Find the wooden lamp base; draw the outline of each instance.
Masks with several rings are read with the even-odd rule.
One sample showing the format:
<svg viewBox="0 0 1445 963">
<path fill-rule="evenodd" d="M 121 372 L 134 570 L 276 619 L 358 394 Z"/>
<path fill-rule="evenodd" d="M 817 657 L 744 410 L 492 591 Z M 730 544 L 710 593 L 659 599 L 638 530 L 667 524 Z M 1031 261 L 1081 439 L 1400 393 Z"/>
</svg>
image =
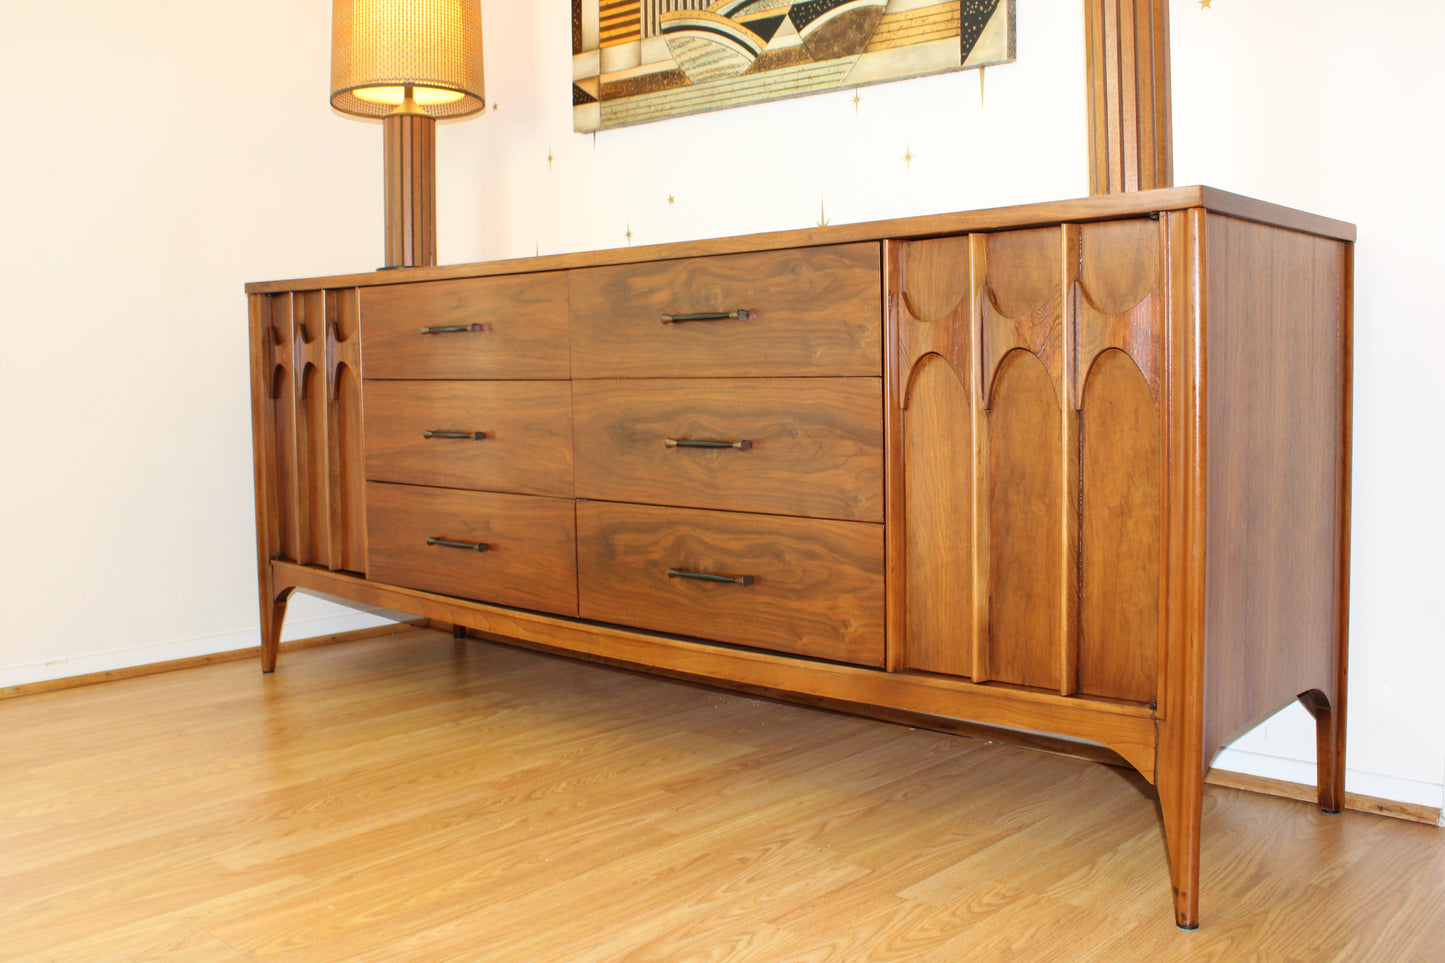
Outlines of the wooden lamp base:
<svg viewBox="0 0 1445 963">
<path fill-rule="evenodd" d="M 436 265 L 435 182 L 435 119 L 419 109 L 414 101 L 409 98 L 383 119 L 385 196 L 385 268 Z"/>
</svg>

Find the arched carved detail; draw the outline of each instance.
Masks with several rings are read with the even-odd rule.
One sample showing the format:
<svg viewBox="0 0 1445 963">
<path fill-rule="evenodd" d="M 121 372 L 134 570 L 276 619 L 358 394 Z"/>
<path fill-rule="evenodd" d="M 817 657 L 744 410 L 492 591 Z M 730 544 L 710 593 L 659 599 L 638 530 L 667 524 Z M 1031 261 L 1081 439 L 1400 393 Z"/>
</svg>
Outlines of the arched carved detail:
<svg viewBox="0 0 1445 963">
<path fill-rule="evenodd" d="M 972 354 L 970 301 L 969 238 L 965 236 L 907 243 L 899 262 L 900 290 L 895 302 L 898 336 L 898 363 L 899 406 L 906 409 L 919 368 L 930 354 L 936 356 L 951 366 L 960 385 L 969 386 L 968 368 Z"/>
<path fill-rule="evenodd" d="M 1009 232 L 981 237 L 976 252 L 975 273 L 982 278 L 978 296 L 980 360 L 980 402 L 985 409 L 991 408 L 998 369 L 1010 352 L 1019 348 L 1035 355 L 1048 373 L 1057 396 L 1063 398 L 1066 346 L 1064 336 L 1064 286 L 1061 281 L 1063 235 L 1058 228 Z"/>
<path fill-rule="evenodd" d="M 1071 291 L 1075 346 L 1072 402 L 1077 410 L 1082 406 L 1082 388 L 1095 362 L 1104 351 L 1117 348 L 1129 356 L 1146 380 L 1153 403 L 1159 405 L 1162 387 L 1162 342 L 1163 318 L 1162 283 L 1163 241 L 1160 223 L 1147 218 L 1081 226 L 1079 230 L 1079 270 Z"/>
<path fill-rule="evenodd" d="M 1004 315 L 999 309 L 989 290 L 985 288 L 980 309 L 981 321 L 980 341 L 982 362 L 980 386 L 982 408 L 991 410 L 999 372 L 1007 356 L 1017 350 L 1033 355 L 1045 369 L 1057 395 L 1062 395 L 1063 361 L 1062 326 L 1056 299 L 1053 305 L 1045 305 L 1028 317 L 1015 318 Z"/>
<path fill-rule="evenodd" d="M 1089 377 L 1100 358 L 1108 351 L 1115 350 L 1128 357 L 1143 378 L 1156 409 L 1160 403 L 1162 384 L 1162 347 L 1159 336 L 1160 298 L 1158 292 L 1151 292 L 1134 306 L 1119 314 L 1104 314 L 1093 303 L 1082 283 L 1075 286 L 1077 304 L 1075 310 L 1077 333 L 1075 395 L 1073 402 L 1076 410 L 1081 410 Z"/>
</svg>

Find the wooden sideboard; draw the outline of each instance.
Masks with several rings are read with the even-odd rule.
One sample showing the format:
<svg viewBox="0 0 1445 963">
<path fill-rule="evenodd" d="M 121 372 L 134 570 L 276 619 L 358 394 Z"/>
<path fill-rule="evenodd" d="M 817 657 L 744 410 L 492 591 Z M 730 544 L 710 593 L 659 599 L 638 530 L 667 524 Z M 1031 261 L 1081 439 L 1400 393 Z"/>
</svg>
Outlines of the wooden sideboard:
<svg viewBox="0 0 1445 963">
<path fill-rule="evenodd" d="M 1297 698 L 1317 719 L 1320 807 L 1337 812 L 1343 801 L 1348 556 L 1353 226 L 1197 186 L 776 234 L 500 262 L 249 285 L 263 669 L 274 670 L 286 600 L 297 589 L 428 617 L 522 644 L 816 704 L 1022 730 L 1123 760 L 1158 788 L 1179 926 L 1197 925 L 1202 781 L 1219 747 Z"/>
</svg>

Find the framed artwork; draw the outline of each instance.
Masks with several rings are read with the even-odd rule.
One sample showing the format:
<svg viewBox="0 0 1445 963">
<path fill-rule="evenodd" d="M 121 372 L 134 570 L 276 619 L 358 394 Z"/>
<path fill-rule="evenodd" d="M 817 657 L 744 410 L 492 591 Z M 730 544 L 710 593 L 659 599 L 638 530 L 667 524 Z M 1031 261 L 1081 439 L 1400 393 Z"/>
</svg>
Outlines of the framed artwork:
<svg viewBox="0 0 1445 963">
<path fill-rule="evenodd" d="M 572 0 L 574 129 L 582 133 L 706 111 L 1012 61 L 1015 54 L 1015 0 L 639 0 Z"/>
</svg>

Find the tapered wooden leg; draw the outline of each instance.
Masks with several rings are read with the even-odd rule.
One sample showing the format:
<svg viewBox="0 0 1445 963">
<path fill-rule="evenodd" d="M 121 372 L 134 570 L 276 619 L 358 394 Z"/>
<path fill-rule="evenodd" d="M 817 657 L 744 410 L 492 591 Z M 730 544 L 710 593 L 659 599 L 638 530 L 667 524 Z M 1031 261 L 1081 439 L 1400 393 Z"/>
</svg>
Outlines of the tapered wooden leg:
<svg viewBox="0 0 1445 963">
<path fill-rule="evenodd" d="M 1170 868 L 1176 923 L 1181 929 L 1192 930 L 1199 926 L 1198 898 L 1200 845 L 1202 820 L 1202 777 L 1178 781 L 1161 779 L 1157 787 L 1163 819 Z"/>
<path fill-rule="evenodd" d="M 279 650 L 279 643 L 287 605 L 292 589 L 288 588 L 276 594 L 268 601 L 266 597 L 269 593 L 263 588 L 261 611 L 261 652 L 263 673 L 271 673 L 275 671 Z"/>
<path fill-rule="evenodd" d="M 1344 729 L 1342 713 L 1336 711 L 1325 693 L 1318 689 L 1312 689 L 1298 695 L 1298 700 L 1315 719 L 1317 734 L 1316 746 L 1317 760 L 1317 795 L 1319 808 L 1326 814 L 1337 814 L 1342 810 L 1345 802 L 1344 781 Z"/>
<path fill-rule="evenodd" d="M 1201 741 L 1203 728 L 1174 719 L 1159 722 L 1159 751 L 1156 767 L 1156 787 L 1164 825 L 1166 847 L 1168 852 L 1176 922 L 1181 929 L 1192 930 L 1199 926 L 1200 850 L 1205 769 Z"/>
<path fill-rule="evenodd" d="M 453 637 L 454 641 L 465 641 L 468 637 L 466 627 L 459 624 L 453 624 Z"/>
</svg>

